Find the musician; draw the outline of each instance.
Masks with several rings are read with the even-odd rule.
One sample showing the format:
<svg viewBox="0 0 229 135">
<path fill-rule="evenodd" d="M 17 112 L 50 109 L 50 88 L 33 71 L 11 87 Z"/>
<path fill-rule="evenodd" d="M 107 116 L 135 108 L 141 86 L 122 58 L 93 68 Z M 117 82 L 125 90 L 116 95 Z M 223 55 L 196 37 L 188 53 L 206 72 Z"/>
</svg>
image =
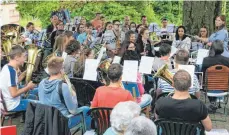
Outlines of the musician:
<svg viewBox="0 0 229 135">
<path fill-rule="evenodd" d="M 30 22 L 26 25 L 26 29 L 25 34 L 24 32 L 22 36 L 24 39 L 24 41 L 26 45 L 31 44 L 37 42 L 39 37 L 39 33 L 35 33 L 34 23 Z"/>
<path fill-rule="evenodd" d="M 141 15 L 141 21 L 143 26 L 148 28 L 148 25 L 147 18 L 144 14 L 142 17 Z"/>
<path fill-rule="evenodd" d="M 107 31 L 111 31 L 113 29 L 113 25 L 112 22 L 106 22 L 105 25 L 104 29 L 98 34 L 98 37 L 101 37 L 101 43 L 105 42 L 104 41 L 104 37 L 101 36 L 106 36 L 103 34 Z M 111 38 L 112 38 L 112 37 L 111 36 Z M 105 39 L 106 39 L 106 38 L 105 37 Z"/>
<path fill-rule="evenodd" d="M 160 118 L 173 119 L 179 119 L 190 122 L 200 122 L 203 124 L 204 128 L 206 131 L 210 131 L 212 128 L 212 123 L 210 117 L 209 117 L 207 108 L 204 103 L 200 100 L 192 99 L 190 99 L 189 90 L 191 86 L 191 77 L 189 73 L 184 70 L 180 70 L 176 72 L 176 73 L 173 77 L 173 83 L 175 90 L 174 95 L 169 97 L 162 97 L 157 100 L 155 109 L 156 111 L 156 119 Z"/>
<path fill-rule="evenodd" d="M 185 36 L 186 30 L 184 26 L 179 26 L 176 31 L 175 39 L 173 40 L 172 45 L 173 46 L 179 49 L 184 49 L 188 51 L 189 51 L 189 50 L 191 46 L 191 40 L 186 34 Z"/>
<path fill-rule="evenodd" d="M 138 38 L 136 42 L 136 48 L 139 56 L 149 56 L 153 57 L 155 53 L 154 52 L 153 45 L 152 47 L 151 43 L 149 39 L 149 30 L 145 28 L 142 28 L 138 36 Z"/>
<path fill-rule="evenodd" d="M 19 81 L 23 79 L 26 76 L 22 77 L 20 76 L 18 77 L 17 71 L 19 67 L 23 65 L 26 59 L 26 52 L 24 48 L 23 49 L 20 45 L 16 45 L 12 47 L 10 52 L 9 55 L 10 59 L 8 64 L 4 65 L 0 73 L 0 88 L 3 95 L 4 100 L 6 105 L 7 111 L 25 111 L 27 107 L 28 102 L 32 100 L 27 99 L 23 99 L 21 98 L 21 94 L 28 92 L 28 91 L 33 89 L 35 86 L 36 85 L 31 82 L 33 81 L 30 82 L 24 87 L 20 89 L 18 87 Z M 18 79 L 21 78 L 20 80 Z"/>
<path fill-rule="evenodd" d="M 57 56 L 61 57 L 63 53 L 64 52 L 65 52 L 66 47 L 68 43 L 67 38 L 67 36 L 63 34 L 62 34 L 58 36 L 57 36 L 55 40 L 55 43 L 53 49 L 53 53 L 54 51 L 57 55 Z"/>
<path fill-rule="evenodd" d="M 58 21 L 60 22 L 57 24 L 57 29 L 51 33 L 50 38 L 51 44 L 52 49 L 55 42 L 55 39 L 56 37 L 64 32 L 64 25 L 62 21 Z"/>
<path fill-rule="evenodd" d="M 123 54 L 124 52 L 125 54 L 125 52 L 128 47 L 130 43 L 130 42 L 134 44 L 135 44 L 136 40 L 135 32 L 130 30 L 131 31 L 126 32 L 124 41 L 123 42 L 121 45 L 121 49 L 119 55 L 120 56 L 124 55 Z"/>
<path fill-rule="evenodd" d="M 57 15 L 53 14 L 52 14 L 50 19 L 51 23 L 52 24 L 48 25 L 46 29 L 47 36 L 48 38 L 50 34 L 57 29 L 57 26 L 60 20 L 59 19 Z"/>
<path fill-rule="evenodd" d="M 125 46 L 125 50 L 122 58 L 120 63 L 123 65 L 125 59 L 126 60 L 138 60 L 136 61 L 140 62 L 140 58 L 138 54 L 137 53 L 135 44 L 133 42 L 129 41 L 130 42 L 124 42 L 126 43 L 122 45 Z"/>
<path fill-rule="evenodd" d="M 78 41 L 76 40 L 71 40 L 68 44 L 65 51 L 68 55 L 66 57 L 64 61 L 64 71 L 69 77 L 73 77 L 73 72 L 74 66 L 77 60 L 77 59 L 80 55 L 80 45 Z"/>
<path fill-rule="evenodd" d="M 78 36 L 83 33 L 85 32 L 85 25 L 81 23 L 80 23 L 77 28 L 73 35 L 73 36 L 77 41 Z"/>
<path fill-rule="evenodd" d="M 130 25 L 130 30 L 136 32 L 136 23 L 135 22 L 131 22 Z"/>
<path fill-rule="evenodd" d="M 203 26 L 200 30 L 200 31 L 198 36 L 194 36 L 195 39 L 198 39 L 196 40 L 204 45 L 206 45 L 208 41 L 208 30 L 206 26 Z M 205 48 L 209 48 L 209 46 L 205 46 Z"/>
<path fill-rule="evenodd" d="M 122 31 L 126 33 L 126 32 L 130 30 L 130 17 L 129 16 L 125 16 L 124 18 L 124 22 L 122 26 Z"/>
<path fill-rule="evenodd" d="M 107 86 L 102 86 L 96 89 L 96 91 L 92 102 L 91 105 L 92 108 L 100 107 L 104 107 L 113 108 L 117 103 L 127 101 L 134 101 L 134 99 L 130 92 L 122 88 L 121 89 L 122 71 L 122 66 L 119 64 L 111 64 L 111 65 L 108 69 L 108 77 L 110 80 L 110 84 Z"/>
<path fill-rule="evenodd" d="M 120 29 L 120 21 L 118 20 L 113 20 L 113 30 L 116 37 L 116 38 L 120 40 L 120 43 L 122 43 L 125 37 L 125 33 L 121 30 Z"/>
<path fill-rule="evenodd" d="M 209 43 L 206 45 L 211 46 L 213 41 L 218 40 L 220 40 L 224 42 L 224 52 L 222 54 L 223 56 L 228 57 L 229 57 L 228 41 L 228 33 L 226 27 L 226 16 L 224 15 L 219 15 L 221 16 L 217 16 L 215 22 L 216 29 L 215 33 L 212 34 L 209 38 Z"/>
<path fill-rule="evenodd" d="M 87 125 L 86 123 L 87 128 L 90 128 L 90 118 L 91 117 L 87 116 L 87 113 L 90 108 L 85 106 L 78 108 L 77 98 L 76 95 L 75 91 L 70 91 L 68 84 L 63 81 L 63 74 L 62 70 L 63 66 L 63 58 L 53 56 L 55 57 L 50 58 L 48 62 L 48 69 L 50 77 L 48 78 L 43 79 L 40 83 L 38 89 L 39 101 L 43 104 L 55 107 L 56 108 L 65 116 L 67 117 L 71 114 L 74 115 L 78 113 L 78 111 L 83 111 L 84 117 L 86 121 Z M 80 116 L 69 117 L 69 123 L 68 127 L 71 128 L 75 126 L 79 122 L 80 118 Z M 74 125 L 72 124 L 75 123 Z"/>
<path fill-rule="evenodd" d="M 167 28 L 168 21 L 167 18 L 162 18 L 162 21 L 161 19 L 162 26 L 160 32 L 160 38 L 162 39 L 166 39 L 168 35 Z"/>
<path fill-rule="evenodd" d="M 93 27 L 91 23 L 87 23 L 86 26 L 85 32 L 84 32 L 78 36 L 77 40 L 79 41 L 81 45 L 88 47 L 92 47 L 96 41 L 96 33 L 93 32 Z"/>
<path fill-rule="evenodd" d="M 175 74 L 178 70 L 179 65 L 187 65 L 189 61 L 189 53 L 188 51 L 184 49 L 179 49 L 175 57 L 175 63 L 174 68 L 176 68 L 169 71 L 173 74 Z M 169 92 L 169 93 L 174 91 L 174 88 L 164 80 L 160 79 L 158 81 L 158 91 L 157 89 L 158 95 L 162 92 Z M 193 87 L 189 89 L 189 93 L 195 95 L 198 99 L 200 96 L 200 92 L 199 83 L 198 79 L 196 75 L 194 75 L 193 86 Z"/>
<path fill-rule="evenodd" d="M 159 69 L 166 64 L 168 64 L 170 70 L 174 69 L 173 68 L 172 61 L 170 59 L 171 50 L 171 46 L 168 44 L 164 43 L 163 42 L 160 46 L 159 50 L 160 58 L 159 57 L 155 57 L 154 60 L 153 65 L 153 69 L 154 71 L 158 71 L 158 69 Z"/>
<path fill-rule="evenodd" d="M 80 22 L 82 24 L 86 26 L 87 21 L 85 17 L 81 17 Z"/>
</svg>

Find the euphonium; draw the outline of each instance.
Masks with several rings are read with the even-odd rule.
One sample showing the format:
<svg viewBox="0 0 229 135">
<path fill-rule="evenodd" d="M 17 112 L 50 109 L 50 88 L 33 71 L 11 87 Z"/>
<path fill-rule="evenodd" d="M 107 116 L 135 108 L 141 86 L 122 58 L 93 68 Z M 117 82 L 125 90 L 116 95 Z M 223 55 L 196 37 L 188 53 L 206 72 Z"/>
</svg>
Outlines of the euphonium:
<svg viewBox="0 0 229 135">
<path fill-rule="evenodd" d="M 98 68 L 102 71 L 107 74 L 108 72 L 108 68 L 110 67 L 111 63 L 111 59 L 107 59 L 103 61 L 99 64 Z"/>
<path fill-rule="evenodd" d="M 37 59 L 38 55 L 41 51 L 41 49 L 38 49 L 38 47 L 34 45 L 29 45 L 28 48 L 28 59 L 27 63 L 26 76 L 26 82 L 27 84 L 30 80 L 31 81 L 33 71 L 34 71 L 36 59 Z"/>
<path fill-rule="evenodd" d="M 75 93 L 74 92 L 74 87 L 71 83 L 69 78 L 64 72 L 63 77 L 63 79 L 67 84 L 71 94 Z"/>
<path fill-rule="evenodd" d="M 173 81 L 173 77 L 172 73 L 168 70 L 168 65 L 167 64 L 165 65 L 157 71 L 157 73 L 153 76 L 156 77 L 160 78 L 164 80 L 171 85 L 172 85 Z"/>
</svg>

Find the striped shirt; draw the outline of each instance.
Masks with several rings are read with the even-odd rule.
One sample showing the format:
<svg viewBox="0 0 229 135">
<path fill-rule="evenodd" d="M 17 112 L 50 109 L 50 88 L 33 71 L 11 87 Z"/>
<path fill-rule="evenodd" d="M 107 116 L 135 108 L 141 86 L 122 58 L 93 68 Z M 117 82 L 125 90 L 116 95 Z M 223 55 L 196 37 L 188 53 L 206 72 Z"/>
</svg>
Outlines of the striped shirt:
<svg viewBox="0 0 229 135">
<path fill-rule="evenodd" d="M 169 93 L 174 91 L 174 88 L 164 80 L 163 79 L 159 79 L 158 82 L 158 89 L 161 89 L 163 93 L 164 92 L 169 92 Z M 191 94 L 195 94 L 195 93 L 200 91 L 200 88 L 198 79 L 196 75 L 194 75 L 193 82 L 193 87 L 189 88 L 189 93 Z M 176 72 L 176 70 L 172 70 L 171 73 L 174 75 Z"/>
</svg>

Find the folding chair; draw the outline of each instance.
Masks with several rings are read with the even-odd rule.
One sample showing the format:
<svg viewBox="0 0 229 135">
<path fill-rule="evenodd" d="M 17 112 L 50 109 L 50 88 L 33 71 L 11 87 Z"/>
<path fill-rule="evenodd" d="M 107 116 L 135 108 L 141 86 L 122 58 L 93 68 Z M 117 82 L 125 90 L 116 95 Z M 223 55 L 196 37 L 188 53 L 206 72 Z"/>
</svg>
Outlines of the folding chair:
<svg viewBox="0 0 229 135">
<path fill-rule="evenodd" d="M 224 114 L 226 118 L 227 116 L 227 114 L 226 109 L 228 100 L 229 90 L 229 68 L 225 66 L 221 65 L 216 65 L 208 68 L 205 74 L 205 83 L 204 87 L 205 97 L 205 104 L 206 102 L 207 96 L 210 97 L 224 97 L 224 101 L 222 102 L 224 105 Z M 219 108 L 221 108 L 221 102 L 219 102 Z M 212 93 L 213 91 L 217 93 Z"/>
</svg>

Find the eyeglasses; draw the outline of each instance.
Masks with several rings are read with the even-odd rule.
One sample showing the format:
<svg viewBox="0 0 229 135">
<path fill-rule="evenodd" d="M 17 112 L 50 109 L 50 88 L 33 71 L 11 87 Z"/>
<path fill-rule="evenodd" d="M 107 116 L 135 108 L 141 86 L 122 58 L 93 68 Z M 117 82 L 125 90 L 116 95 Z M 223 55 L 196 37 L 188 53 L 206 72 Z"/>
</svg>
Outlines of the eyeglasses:
<svg viewBox="0 0 229 135">
<path fill-rule="evenodd" d="M 113 24 L 119 26 L 121 25 L 119 24 Z"/>
</svg>

